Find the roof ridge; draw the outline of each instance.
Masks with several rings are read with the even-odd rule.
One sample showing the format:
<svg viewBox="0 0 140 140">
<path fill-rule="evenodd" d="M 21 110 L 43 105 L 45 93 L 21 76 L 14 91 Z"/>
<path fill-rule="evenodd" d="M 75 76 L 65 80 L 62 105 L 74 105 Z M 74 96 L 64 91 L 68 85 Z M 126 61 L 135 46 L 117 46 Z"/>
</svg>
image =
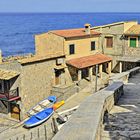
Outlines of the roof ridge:
<svg viewBox="0 0 140 140">
<path fill-rule="evenodd" d="M 64 29 L 54 30 L 50 30 L 49 32 L 62 31 L 66 31 L 69 30 L 67 31 L 73 30 L 77 30 L 81 29 L 81 30 L 85 28 L 71 28 L 73 29 L 67 28 L 69 29 Z"/>
<path fill-rule="evenodd" d="M 93 35 L 91 36 L 95 35 L 99 35 L 102 33 L 93 30 L 92 29 L 90 34 L 86 34 L 85 30 L 83 29 L 85 28 L 74 28 L 76 29 L 71 29 L 57 30 L 50 31 L 47 33 L 51 33 L 65 38 L 78 37 L 88 36 Z"/>
</svg>

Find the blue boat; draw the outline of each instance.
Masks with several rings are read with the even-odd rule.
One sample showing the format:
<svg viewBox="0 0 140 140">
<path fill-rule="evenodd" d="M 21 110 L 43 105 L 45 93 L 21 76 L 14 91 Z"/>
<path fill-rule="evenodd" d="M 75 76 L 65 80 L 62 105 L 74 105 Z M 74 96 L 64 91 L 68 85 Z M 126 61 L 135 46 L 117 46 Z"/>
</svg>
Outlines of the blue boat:
<svg viewBox="0 0 140 140">
<path fill-rule="evenodd" d="M 42 111 L 47 108 L 51 108 L 56 101 L 56 96 L 49 96 L 49 97 L 41 101 L 31 108 L 27 113 L 28 116 L 30 117 Z"/>
<path fill-rule="evenodd" d="M 49 119 L 51 115 L 52 115 L 54 111 L 53 108 L 47 108 L 42 111 L 36 114 L 31 117 L 26 121 L 24 123 L 24 127 L 29 128 L 34 127 L 44 122 Z"/>
</svg>

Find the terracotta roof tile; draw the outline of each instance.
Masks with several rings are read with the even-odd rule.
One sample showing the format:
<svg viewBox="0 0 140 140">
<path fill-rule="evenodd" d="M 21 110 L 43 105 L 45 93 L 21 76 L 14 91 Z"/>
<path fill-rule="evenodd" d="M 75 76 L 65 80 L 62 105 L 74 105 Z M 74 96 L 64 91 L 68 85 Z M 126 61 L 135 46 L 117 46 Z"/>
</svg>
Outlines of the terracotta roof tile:
<svg viewBox="0 0 140 140">
<path fill-rule="evenodd" d="M 129 35 L 140 35 L 140 25 L 133 25 L 132 27 L 127 30 L 124 34 Z"/>
<path fill-rule="evenodd" d="M 50 31 L 50 32 L 63 37 L 67 38 L 76 37 L 88 36 L 90 35 L 86 34 L 84 28 L 80 28 L 78 29 L 72 29 L 62 30 L 58 30 Z M 95 35 L 96 36 L 101 34 L 98 32 L 94 32 L 96 31 L 91 30 L 91 34 L 89 34 L 94 36 Z"/>
<path fill-rule="evenodd" d="M 67 61 L 66 63 L 75 67 L 79 69 L 80 69 L 92 66 L 98 64 L 104 63 L 112 60 L 112 58 L 103 54 L 94 54 L 96 55 L 92 55 L 78 58 L 72 59 Z"/>
</svg>

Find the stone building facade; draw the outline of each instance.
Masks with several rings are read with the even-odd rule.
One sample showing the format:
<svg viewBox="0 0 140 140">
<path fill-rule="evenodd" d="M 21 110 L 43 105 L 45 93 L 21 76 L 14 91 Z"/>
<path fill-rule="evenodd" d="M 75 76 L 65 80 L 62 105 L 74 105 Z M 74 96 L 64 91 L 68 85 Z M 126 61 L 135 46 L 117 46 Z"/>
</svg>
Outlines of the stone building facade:
<svg viewBox="0 0 140 140">
<path fill-rule="evenodd" d="M 44 33 L 39 35 L 35 35 L 35 55 L 40 56 L 46 56 L 50 55 L 48 56 L 53 55 L 53 56 L 56 55 L 64 55 L 64 50 L 63 46 L 64 42 L 64 38 L 60 36 L 58 36 L 49 32 L 48 33 Z"/>
<path fill-rule="evenodd" d="M 135 25 L 130 28 L 125 32 L 124 33 L 125 46 L 125 50 L 124 53 L 125 51 L 125 56 L 138 57 L 140 56 L 140 34 L 139 36 L 140 32 L 140 25 L 138 24 Z"/>
<path fill-rule="evenodd" d="M 104 68 L 105 69 L 107 69 L 109 66 L 110 70 L 107 73 L 109 74 L 111 70 L 111 65 L 110 61 L 100 62 L 96 63 L 97 62 L 96 57 L 97 57 L 96 54 L 100 54 L 102 52 L 102 48 L 100 48 L 100 39 L 101 33 L 94 30 L 91 30 L 90 24 L 85 24 L 85 26 L 84 28 L 74 29 L 61 30 L 49 31 L 48 33 L 35 36 L 35 40 L 36 44 L 35 45 L 37 49 L 36 50 L 36 54 L 47 55 L 48 52 L 51 53 L 53 54 L 55 49 L 55 53 L 59 50 L 58 52 L 60 52 L 64 54 L 66 58 L 66 63 L 67 65 L 73 81 L 79 81 L 85 78 L 89 79 L 90 77 L 94 75 L 95 77 L 95 70 L 96 72 L 95 65 L 97 65 L 98 63 L 99 67 L 100 76 L 103 71 L 103 65 L 107 68 Z M 80 63 L 87 63 L 89 62 L 85 62 L 85 58 L 91 58 L 92 56 L 94 62 L 93 62 L 89 65 L 85 65 L 85 66 L 80 68 L 80 70 L 77 66 L 71 65 L 73 64 L 69 65 L 68 62 L 70 60 L 79 62 L 78 61 L 80 60 L 73 60 L 76 59 L 81 58 L 81 60 L 84 60 Z M 54 41 L 55 43 L 55 45 L 53 45 Z M 47 52 L 47 49 L 48 50 L 50 51 Z M 103 57 L 102 54 L 101 57 Z M 103 64 L 103 63 L 105 63 L 107 64 Z"/>
<path fill-rule="evenodd" d="M 10 115 L 8 116 L 13 116 L 14 118 L 22 120 L 26 117 L 26 114 L 29 109 L 40 101 L 46 98 L 50 95 L 52 94 L 52 88 L 58 85 L 66 85 L 71 83 L 71 78 L 68 72 L 67 68 L 64 64 L 65 58 L 64 56 L 51 57 L 47 56 L 49 57 L 33 57 L 29 59 L 24 59 L 19 61 L 1 64 L 0 67 L 3 71 L 11 70 L 17 72 L 19 72 L 19 75 L 17 77 L 13 77 L 10 81 L 12 83 L 10 88 L 9 91 L 13 90 L 18 88 L 18 99 L 16 98 L 5 99 L 5 101 L 1 100 L 0 100 L 1 107 L 4 102 L 6 102 L 7 106 L 7 111 L 3 113 L 7 113 Z M 57 84 L 56 82 L 56 71 L 61 71 L 59 78 L 59 84 L 57 80 Z M 58 59 L 62 61 L 62 64 L 57 64 Z M 17 108 L 17 113 L 16 111 L 14 112 Z M 58 95 L 61 96 L 63 95 Z M 12 107 L 13 104 L 13 109 Z"/>
<path fill-rule="evenodd" d="M 82 28 L 78 29 L 73 29 L 63 30 L 49 31 L 48 33 L 37 35 L 35 35 L 35 41 L 36 55 L 40 55 L 44 56 L 57 53 L 62 54 L 64 54 L 66 58 L 66 60 L 74 58 L 95 54 L 99 52 L 99 39 L 100 33 L 93 31 L 89 32 L 91 33 L 86 33 L 86 28 Z M 70 52 L 70 50 L 73 46 L 73 52 Z M 93 48 L 91 48 L 91 43 L 93 44 Z M 87 30 L 90 30 L 90 25 L 88 27 L 89 29 Z"/>
<path fill-rule="evenodd" d="M 115 72 L 119 72 L 124 71 L 127 69 L 127 65 L 130 65 L 131 68 L 136 66 L 135 60 L 131 60 L 135 58 L 134 57 L 139 55 L 138 51 L 139 49 L 138 47 L 135 49 L 131 47 L 128 45 L 129 43 L 130 36 L 126 35 L 128 31 L 129 30 L 133 27 L 135 27 L 139 24 L 138 23 L 137 21 L 130 21 L 126 22 L 119 22 L 106 25 L 105 25 L 94 27 L 92 29 L 101 33 L 100 40 L 100 46 L 99 44 L 101 51 L 102 49 L 102 53 L 110 56 L 113 58 L 112 69 Z M 139 39 L 137 35 L 136 41 L 137 39 L 137 44 L 139 44 Z M 134 38 L 135 37 L 135 33 L 134 32 L 131 34 Z"/>
</svg>

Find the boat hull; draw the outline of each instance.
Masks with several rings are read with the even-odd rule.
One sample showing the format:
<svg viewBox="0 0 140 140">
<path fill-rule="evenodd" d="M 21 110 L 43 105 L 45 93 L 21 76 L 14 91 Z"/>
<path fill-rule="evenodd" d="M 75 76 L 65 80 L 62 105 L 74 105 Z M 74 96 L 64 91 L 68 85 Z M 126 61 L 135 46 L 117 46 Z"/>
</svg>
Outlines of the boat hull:
<svg viewBox="0 0 140 140">
<path fill-rule="evenodd" d="M 24 127 L 29 128 L 37 126 L 41 124 L 47 120 L 51 117 L 54 111 L 53 108 L 48 108 L 46 109 L 45 109 L 42 111 L 36 114 L 31 117 L 26 121 L 24 123 Z"/>
</svg>

